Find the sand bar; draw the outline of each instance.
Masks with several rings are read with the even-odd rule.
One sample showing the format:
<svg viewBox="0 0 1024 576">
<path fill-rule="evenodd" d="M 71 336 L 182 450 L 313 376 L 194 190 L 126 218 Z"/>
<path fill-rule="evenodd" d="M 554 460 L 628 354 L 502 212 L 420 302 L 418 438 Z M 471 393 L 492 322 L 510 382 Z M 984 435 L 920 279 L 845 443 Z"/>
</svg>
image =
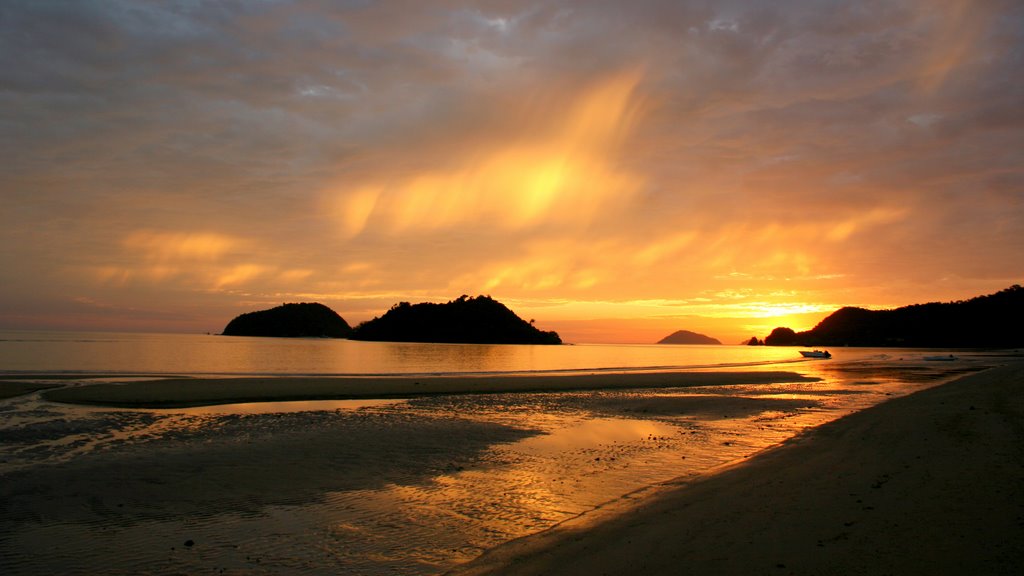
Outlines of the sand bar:
<svg viewBox="0 0 1024 576">
<path fill-rule="evenodd" d="M 711 474 L 698 481 L 658 487 L 640 496 L 628 497 L 550 530 L 503 545 L 452 572 L 461 576 L 487 574 L 1024 574 L 1024 364 L 1014 364 L 972 375 L 864 410 L 810 431 L 745 462 Z"/>
<path fill-rule="evenodd" d="M 59 384 L 47 383 L 22 382 L 18 381 L 5 381 L 0 378 L 0 399 L 10 398 L 37 391 L 60 386 Z"/>
<path fill-rule="evenodd" d="M 798 382 L 812 382 L 818 379 L 791 372 L 779 371 L 708 371 L 702 372 L 608 373 L 563 375 L 487 376 L 349 377 L 252 377 L 230 378 L 174 378 L 122 383 L 92 383 L 47 391 L 42 394 L 48 400 L 59 402 L 124 407 L 162 408 L 268 401 L 379 398 L 400 398 L 444 394 L 560 391 L 596 389 L 655 388 Z"/>
</svg>

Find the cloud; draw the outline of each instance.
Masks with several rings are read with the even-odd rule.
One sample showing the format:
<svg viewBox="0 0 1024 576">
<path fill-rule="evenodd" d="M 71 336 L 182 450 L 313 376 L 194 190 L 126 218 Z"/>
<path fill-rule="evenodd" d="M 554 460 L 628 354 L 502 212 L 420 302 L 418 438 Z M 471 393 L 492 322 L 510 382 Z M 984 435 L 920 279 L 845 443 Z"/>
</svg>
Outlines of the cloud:
<svg viewBox="0 0 1024 576">
<path fill-rule="evenodd" d="M 127 235 L 123 241 L 126 248 L 132 251 L 142 253 L 144 259 L 157 262 L 178 261 L 204 261 L 217 260 L 234 247 L 240 244 L 240 240 L 222 234 L 214 233 L 163 232 L 146 230 L 140 230 Z"/>
<path fill-rule="evenodd" d="M 575 313 L 640 315 L 632 301 L 692 301 L 735 290 L 751 305 L 897 304 L 990 292 L 1016 282 L 1024 263 L 1022 54 L 1024 9 L 1016 2 L 796 2 L 552 1 L 341 2 L 284 0 L 273 2 L 60 3 L 11 2 L 0 8 L 0 144 L 6 167 L 0 177 L 0 299 L 34 311 L 71 294 L 95 302 L 123 302 L 131 310 L 226 310 L 247 303 L 320 295 L 369 315 L 401 299 L 441 299 L 484 290 L 522 303 L 581 302 Z M 721 299 L 695 311 L 754 314 Z"/>
<path fill-rule="evenodd" d="M 376 181 L 354 185 L 344 184 L 327 191 L 327 201 L 338 215 L 342 234 L 352 237 L 368 229 L 394 235 L 428 232 L 483 222 L 503 230 L 516 230 L 547 225 L 578 227 L 592 223 L 611 209 L 627 204 L 642 183 L 639 177 L 623 171 L 615 164 L 617 148 L 628 129 L 635 110 L 631 97 L 640 77 L 636 71 L 611 76 L 585 88 L 581 95 L 571 100 L 566 107 L 522 112 L 527 129 L 504 142 L 494 144 L 492 148 L 459 159 L 447 168 L 425 168 L 410 175 L 389 175 L 385 162 Z"/>
</svg>

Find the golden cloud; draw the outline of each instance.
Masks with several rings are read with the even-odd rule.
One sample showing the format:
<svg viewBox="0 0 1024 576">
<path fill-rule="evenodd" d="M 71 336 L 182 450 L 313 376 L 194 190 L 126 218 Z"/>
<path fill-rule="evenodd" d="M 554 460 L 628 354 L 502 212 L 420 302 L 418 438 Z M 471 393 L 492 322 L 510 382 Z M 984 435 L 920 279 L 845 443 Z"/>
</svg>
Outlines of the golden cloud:
<svg viewBox="0 0 1024 576">
<path fill-rule="evenodd" d="M 274 266 L 249 262 L 237 262 L 239 250 L 249 244 L 247 240 L 224 234 L 209 232 L 185 232 L 138 230 L 123 236 L 121 243 L 124 263 L 99 266 L 90 269 L 91 277 L 100 284 L 122 286 L 132 283 L 166 283 L 175 282 L 191 289 L 216 291 L 240 286 L 253 280 L 275 276 L 278 281 L 288 283 L 304 280 L 312 274 L 312 270 L 298 269 L 283 270 Z"/>
<path fill-rule="evenodd" d="M 221 257 L 233 248 L 242 244 L 237 238 L 221 234 L 213 233 L 163 232 L 147 230 L 140 230 L 129 234 L 123 240 L 123 246 L 133 253 L 141 253 L 146 260 L 162 262 L 188 260 L 212 261 Z"/>
<path fill-rule="evenodd" d="M 576 98 L 568 110 L 551 110 L 543 127 L 478 154 L 455 168 L 428 170 L 391 181 L 377 181 L 331 189 L 326 198 L 344 237 L 355 237 L 369 228 L 391 234 L 444 230 L 466 224 L 484 222 L 504 230 L 518 230 L 545 224 L 568 226 L 584 225 L 628 201 L 640 187 L 640 178 L 616 167 L 615 152 L 638 110 L 632 96 L 641 74 L 633 70 L 598 82 Z"/>
</svg>

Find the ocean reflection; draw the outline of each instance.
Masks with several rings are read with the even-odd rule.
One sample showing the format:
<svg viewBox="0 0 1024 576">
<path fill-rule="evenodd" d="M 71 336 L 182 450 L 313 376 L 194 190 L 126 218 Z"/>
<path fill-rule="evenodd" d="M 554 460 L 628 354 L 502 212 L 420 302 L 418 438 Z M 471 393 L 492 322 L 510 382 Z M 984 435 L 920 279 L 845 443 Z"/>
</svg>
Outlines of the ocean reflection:
<svg viewBox="0 0 1024 576">
<path fill-rule="evenodd" d="M 573 425 L 555 430 L 550 433 L 522 440 L 506 449 L 535 455 L 554 456 L 561 452 L 592 449 L 599 449 L 603 444 L 636 442 L 655 437 L 667 437 L 676 435 L 677 429 L 673 426 L 655 421 L 614 418 L 595 418 Z"/>
<path fill-rule="evenodd" d="M 484 372 L 527 372 L 603 369 L 626 369 L 763 364 L 790 361 L 796 353 L 791 350 L 769 347 L 733 346 L 639 346 L 609 345 L 543 346 L 363 342 L 335 339 L 253 338 L 208 335 L 0 331 L 0 364 L 6 371 L 55 373 L 64 372 L 87 372 L 190 375 L 229 374 L 239 375 L 282 374 L 298 375 L 475 373 Z"/>
</svg>

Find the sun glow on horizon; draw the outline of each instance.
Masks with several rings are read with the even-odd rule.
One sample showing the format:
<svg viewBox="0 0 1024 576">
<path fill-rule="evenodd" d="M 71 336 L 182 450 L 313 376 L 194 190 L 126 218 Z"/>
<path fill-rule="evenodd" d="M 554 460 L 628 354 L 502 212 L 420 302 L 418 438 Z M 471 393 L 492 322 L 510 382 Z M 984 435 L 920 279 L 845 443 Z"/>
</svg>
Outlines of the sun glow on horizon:
<svg viewBox="0 0 1024 576">
<path fill-rule="evenodd" d="M 753 295 L 749 301 L 707 298 L 684 301 L 663 300 L 601 301 L 557 300 L 542 302 L 514 298 L 505 301 L 514 311 L 537 318 L 541 329 L 556 329 L 566 341 L 585 343 L 653 343 L 674 331 L 682 329 L 694 331 L 719 339 L 725 344 L 739 344 L 754 336 L 762 338 L 778 327 L 788 327 L 798 331 L 810 329 L 840 306 L 821 303 L 810 304 L 789 302 L 769 303 Z"/>
</svg>

